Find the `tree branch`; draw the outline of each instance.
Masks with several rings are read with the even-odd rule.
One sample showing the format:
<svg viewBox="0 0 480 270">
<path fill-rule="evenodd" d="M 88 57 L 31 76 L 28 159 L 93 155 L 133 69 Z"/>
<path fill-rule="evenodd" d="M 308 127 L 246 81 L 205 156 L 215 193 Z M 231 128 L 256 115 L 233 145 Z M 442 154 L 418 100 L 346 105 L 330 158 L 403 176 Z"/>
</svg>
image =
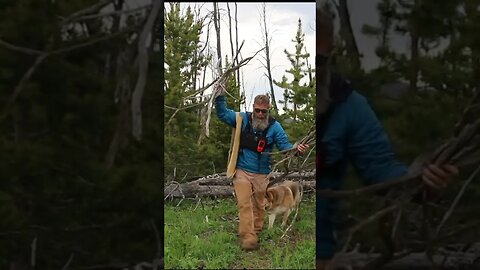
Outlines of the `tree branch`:
<svg viewBox="0 0 480 270">
<path fill-rule="evenodd" d="M 158 16 L 160 9 L 161 1 L 154 1 L 152 9 L 141 33 L 138 42 L 138 51 L 139 71 L 137 82 L 134 91 L 132 95 L 132 133 L 135 138 L 140 141 L 142 134 L 142 127 L 141 104 L 142 99 L 146 83 L 148 68 L 148 53 L 149 41 L 147 44 L 147 38 L 152 39 L 151 32 L 152 34 L 153 25 L 155 21 Z"/>
</svg>

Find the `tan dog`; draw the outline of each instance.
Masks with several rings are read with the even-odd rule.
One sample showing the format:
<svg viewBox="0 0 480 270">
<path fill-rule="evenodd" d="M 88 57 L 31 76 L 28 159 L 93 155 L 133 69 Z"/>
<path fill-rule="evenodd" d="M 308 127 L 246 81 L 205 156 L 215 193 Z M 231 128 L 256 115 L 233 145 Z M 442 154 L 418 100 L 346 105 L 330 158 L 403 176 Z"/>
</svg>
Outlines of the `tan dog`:
<svg viewBox="0 0 480 270">
<path fill-rule="evenodd" d="M 297 208 L 302 198 L 303 193 L 303 189 L 302 185 L 297 182 L 289 181 L 285 181 L 280 184 L 269 188 L 268 187 L 266 194 L 267 201 L 266 208 L 269 214 L 269 224 L 268 228 L 271 229 L 273 226 L 276 216 L 283 213 L 283 219 L 282 226 L 285 226 L 289 215 L 290 215 L 291 211 Z"/>
</svg>

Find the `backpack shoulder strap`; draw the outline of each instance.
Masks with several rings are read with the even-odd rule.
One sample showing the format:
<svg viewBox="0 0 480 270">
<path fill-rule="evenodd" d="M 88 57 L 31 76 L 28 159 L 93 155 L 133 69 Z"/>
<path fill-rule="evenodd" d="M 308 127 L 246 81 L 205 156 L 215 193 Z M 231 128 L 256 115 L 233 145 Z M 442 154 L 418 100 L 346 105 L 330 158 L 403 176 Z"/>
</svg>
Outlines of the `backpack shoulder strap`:
<svg viewBox="0 0 480 270">
<path fill-rule="evenodd" d="M 252 121 L 252 112 L 246 112 L 247 120 L 246 126 L 245 129 L 246 131 L 251 132 L 253 130 L 252 127 L 251 123 Z"/>
</svg>

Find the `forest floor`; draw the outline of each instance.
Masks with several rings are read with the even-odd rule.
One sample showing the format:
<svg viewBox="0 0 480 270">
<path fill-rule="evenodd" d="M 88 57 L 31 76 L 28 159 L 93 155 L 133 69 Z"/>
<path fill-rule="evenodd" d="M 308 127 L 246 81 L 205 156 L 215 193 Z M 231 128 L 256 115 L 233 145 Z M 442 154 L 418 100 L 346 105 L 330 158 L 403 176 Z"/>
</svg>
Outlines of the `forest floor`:
<svg viewBox="0 0 480 270">
<path fill-rule="evenodd" d="M 196 269 L 200 268 L 211 269 L 271 269 L 275 268 L 286 269 L 314 269 L 315 265 L 315 198 L 304 194 L 298 215 L 292 227 L 282 239 L 284 231 L 281 227 L 281 217 L 277 217 L 273 228 L 268 231 L 268 217 L 266 216 L 264 229 L 259 237 L 260 249 L 247 252 L 240 249 L 237 235 L 238 225 L 238 217 L 234 198 L 215 200 L 211 199 L 193 200 L 183 200 L 177 207 L 178 201 L 166 202 L 164 210 L 165 224 L 165 269 Z M 293 219 L 296 212 L 292 212 L 289 218 L 288 225 Z"/>
</svg>

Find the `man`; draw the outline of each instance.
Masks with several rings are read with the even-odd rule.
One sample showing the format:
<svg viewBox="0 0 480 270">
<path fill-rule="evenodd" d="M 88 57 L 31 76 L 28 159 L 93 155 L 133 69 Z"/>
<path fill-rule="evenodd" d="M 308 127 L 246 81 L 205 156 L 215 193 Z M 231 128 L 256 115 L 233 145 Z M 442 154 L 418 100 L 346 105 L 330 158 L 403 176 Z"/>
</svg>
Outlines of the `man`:
<svg viewBox="0 0 480 270">
<path fill-rule="evenodd" d="M 317 109 L 317 141 L 319 141 L 317 151 L 317 188 L 338 190 L 345 175 L 348 162 L 352 163 L 361 180 L 368 185 L 400 177 L 406 174 L 408 167 L 396 160 L 392 146 L 381 124 L 364 96 L 355 91 L 348 81 L 344 79 L 337 73 L 333 72 L 328 75 L 330 82 L 330 88 L 323 87 L 317 82 L 317 106 L 325 106 Z M 317 270 L 327 269 L 334 255 L 336 247 L 334 220 L 338 201 L 334 199 L 317 196 L 316 201 L 316 262 Z M 326 60 L 333 50 L 333 25 L 331 17 L 317 8 L 317 72 L 325 69 Z M 458 173 L 456 166 L 446 165 L 438 166 L 431 164 L 424 168 L 422 178 L 427 187 L 436 190 L 445 187 Z"/>
<path fill-rule="evenodd" d="M 236 171 L 233 182 L 239 213 L 239 235 L 241 248 L 245 250 L 253 250 L 258 248 L 258 236 L 263 227 L 265 210 L 266 198 L 265 198 L 268 181 L 266 177 L 271 171 L 271 158 L 268 154 L 264 154 L 272 151 L 274 143 L 279 150 L 285 150 L 293 148 L 281 124 L 269 115 L 270 105 L 269 97 L 265 95 L 259 95 L 255 97 L 253 107 L 253 113 L 241 112 L 242 122 L 240 145 L 236 167 Z M 226 101 L 226 97 L 222 94 L 215 99 L 216 112 L 220 120 L 233 127 L 236 127 L 236 112 L 227 108 Z M 296 147 L 300 154 L 304 153 L 310 146 L 299 143 Z"/>
</svg>

